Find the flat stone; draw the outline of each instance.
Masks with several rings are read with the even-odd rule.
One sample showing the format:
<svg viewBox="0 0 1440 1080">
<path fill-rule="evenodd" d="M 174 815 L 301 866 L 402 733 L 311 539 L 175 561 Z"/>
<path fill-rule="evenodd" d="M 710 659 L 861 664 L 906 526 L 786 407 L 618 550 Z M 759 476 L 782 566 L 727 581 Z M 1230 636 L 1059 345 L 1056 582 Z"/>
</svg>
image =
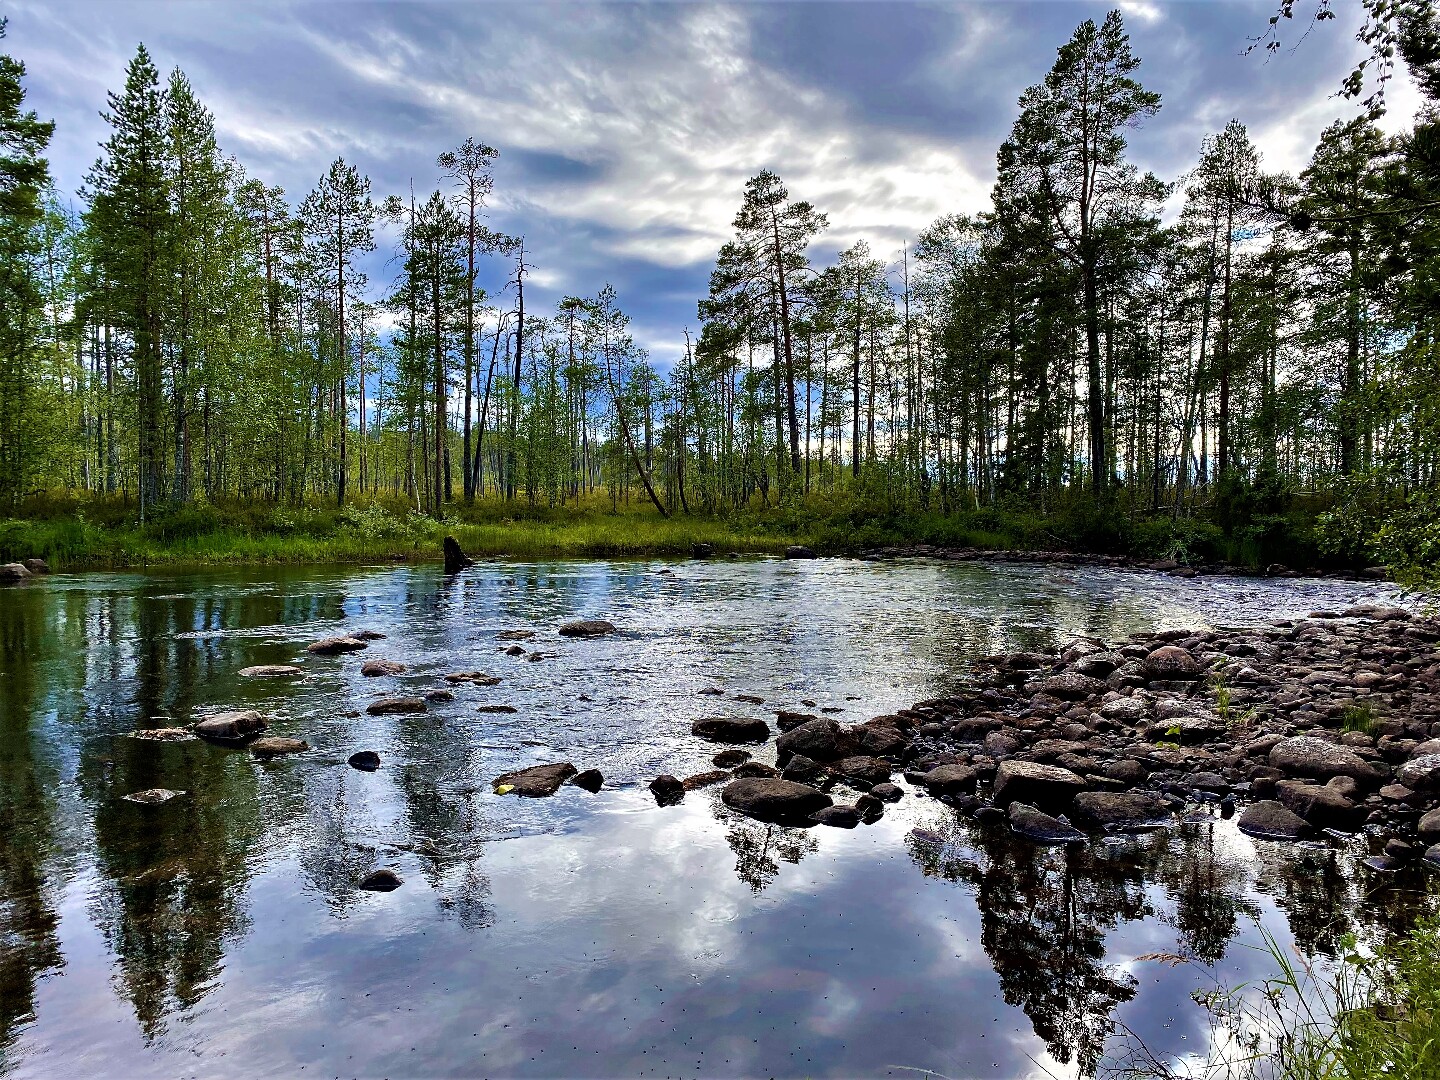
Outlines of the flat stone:
<svg viewBox="0 0 1440 1080">
<path fill-rule="evenodd" d="M 316 655 L 335 655 L 362 650 L 368 648 L 368 642 L 355 637 L 341 636 L 323 639 L 307 646 L 306 652 Z"/>
<path fill-rule="evenodd" d="M 483 704 L 476 707 L 476 712 L 486 714 L 514 714 L 518 712 L 517 707 L 507 704 Z"/>
<path fill-rule="evenodd" d="M 387 659 L 374 659 L 366 661 L 362 666 L 361 675 L 368 677 L 375 677 L 390 676 L 402 674 L 408 670 L 405 664 Z"/>
<path fill-rule="evenodd" d="M 455 672 L 444 675 L 445 681 L 454 685 L 464 683 L 487 687 L 497 685 L 501 682 L 500 678 L 481 671 L 470 671 L 468 672 Z"/>
<path fill-rule="evenodd" d="M 252 710 L 220 712 L 199 721 L 192 727 L 196 735 L 206 739 L 226 743 L 241 743 L 258 735 L 266 729 L 266 722 L 259 712 Z"/>
<path fill-rule="evenodd" d="M 848 781 L 857 782 L 869 787 L 889 780 L 893 769 L 890 763 L 875 757 L 865 756 L 853 756 L 839 760 L 830 766 L 831 773 Z"/>
<path fill-rule="evenodd" d="M 124 801 L 145 805 L 155 805 L 164 803 L 186 794 L 186 792 L 159 788 L 154 788 L 136 792 L 122 797 Z"/>
<path fill-rule="evenodd" d="M 1241 831 L 1255 838 L 1282 841 L 1292 841 L 1302 839 L 1310 835 L 1313 829 L 1305 820 L 1275 800 L 1263 800 L 1248 805 L 1239 817 L 1238 826 Z"/>
<path fill-rule="evenodd" d="M 616 627 L 608 621 L 597 619 L 571 621 L 561 625 L 558 632 L 562 636 L 580 638 L 596 637 L 618 632 Z"/>
<path fill-rule="evenodd" d="M 692 725 L 692 734 L 710 741 L 726 743 L 758 743 L 767 741 L 772 733 L 767 721 L 753 718 L 717 717 L 697 719 Z"/>
<path fill-rule="evenodd" d="M 423 713 L 427 711 L 427 704 L 423 698 L 407 697 L 386 697 L 370 703 L 366 708 L 366 712 L 372 715 L 390 715 Z"/>
<path fill-rule="evenodd" d="M 515 795 L 532 798 L 552 796 L 568 778 L 576 775 L 578 771 L 574 765 L 568 762 L 560 762 L 534 766 L 500 775 L 491 782 L 493 787 L 509 786 Z"/>
<path fill-rule="evenodd" d="M 1073 802 L 1075 817 L 1098 828 L 1108 827 L 1121 830 L 1141 829 L 1161 824 L 1171 819 L 1172 814 L 1169 802 L 1148 793 L 1084 791 L 1076 795 Z"/>
<path fill-rule="evenodd" d="M 183 728 L 160 728 L 158 729 L 141 729 L 130 733 L 130 737 L 144 741 L 165 742 L 163 743 L 195 741 L 196 737 L 193 733 Z"/>
<path fill-rule="evenodd" d="M 716 767 L 729 769 L 742 764 L 750 759 L 751 755 L 748 751 L 736 749 L 728 749 L 718 753 L 712 757 L 712 762 Z"/>
<path fill-rule="evenodd" d="M 249 748 L 252 755 L 265 758 L 304 752 L 310 749 L 309 744 L 302 740 L 283 737 L 264 737 L 250 744 Z"/>
<path fill-rule="evenodd" d="M 1297 780 L 1283 780 L 1276 785 L 1276 795 L 1279 802 L 1317 828 L 1354 829 L 1363 823 L 1364 813 L 1355 803 L 1334 789 Z"/>
<path fill-rule="evenodd" d="M 731 780 L 733 775 L 728 771 L 721 769 L 716 769 L 695 774 L 686 778 L 682 782 L 682 787 L 687 791 L 697 790 Z"/>
<path fill-rule="evenodd" d="M 1086 788 L 1086 781 L 1074 772 L 1060 767 L 1012 759 L 999 763 L 994 782 L 994 803 L 1003 809 L 1013 802 L 1020 802 L 1038 807 L 1062 809 L 1067 806 L 1076 794 Z"/>
<path fill-rule="evenodd" d="M 495 639 L 499 641 L 511 641 L 528 640 L 536 636 L 536 631 L 531 629 L 513 629 L 500 632 Z"/>
<path fill-rule="evenodd" d="M 957 765 L 942 765 L 925 773 L 921 782 L 931 794 L 937 797 L 949 797 L 974 791 L 979 777 L 978 771 L 971 766 Z"/>
<path fill-rule="evenodd" d="M 1312 736 L 1293 736 L 1278 743 L 1269 751 L 1269 764 L 1289 774 L 1323 780 L 1339 775 L 1350 776 L 1363 783 L 1376 784 L 1383 778 L 1378 770 L 1349 749 Z M 1440 770 L 1440 758 L 1436 758 L 1436 767 Z"/>
<path fill-rule="evenodd" d="M 1064 844 L 1085 841 L 1085 834 L 1072 826 L 1033 807 L 1020 802 L 1012 802 L 1007 810 L 1011 831 L 1034 842 L 1045 844 Z"/>
<path fill-rule="evenodd" d="M 299 677 L 304 674 L 300 667 L 292 665 L 255 665 L 240 669 L 238 673 L 241 677 L 254 678 L 288 678 Z"/>
<path fill-rule="evenodd" d="M 743 778 L 731 782 L 722 793 L 722 801 L 730 808 L 759 820 L 776 822 L 802 820 L 833 804 L 829 796 L 811 786 L 773 778 Z"/>
</svg>

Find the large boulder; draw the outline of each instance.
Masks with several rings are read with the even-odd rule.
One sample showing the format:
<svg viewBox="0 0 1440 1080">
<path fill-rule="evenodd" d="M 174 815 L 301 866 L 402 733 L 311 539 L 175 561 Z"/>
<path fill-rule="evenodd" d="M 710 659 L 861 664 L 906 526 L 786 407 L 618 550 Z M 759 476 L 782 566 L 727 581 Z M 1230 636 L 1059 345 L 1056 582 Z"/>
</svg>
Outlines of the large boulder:
<svg viewBox="0 0 1440 1080">
<path fill-rule="evenodd" d="M 776 741 L 777 763 L 783 765 L 792 755 L 799 754 L 823 762 L 835 761 L 855 755 L 860 749 L 858 741 L 852 731 L 829 717 L 806 722 L 781 735 Z"/>
<path fill-rule="evenodd" d="M 252 755 L 261 758 L 267 758 L 304 752 L 310 749 L 309 744 L 303 740 L 284 737 L 263 737 L 250 744 L 249 748 Z"/>
<path fill-rule="evenodd" d="M 1061 844 L 1081 842 L 1086 839 L 1085 834 L 1070 825 L 1031 806 L 1020 802 L 1015 802 L 1009 805 L 1008 818 L 1012 832 L 1035 842 L 1045 844 Z"/>
<path fill-rule="evenodd" d="M 1379 771 L 1348 748 L 1311 736 L 1292 736 L 1276 744 L 1269 752 L 1269 764 L 1291 775 L 1323 780 L 1340 775 L 1349 776 L 1364 784 L 1377 784 L 1383 778 Z"/>
<path fill-rule="evenodd" d="M 1068 806 L 1075 795 L 1087 787 L 1086 780 L 1066 768 L 1012 759 L 1000 763 L 994 779 L 994 801 L 997 806 L 1006 807 L 1014 801 L 1049 809 L 1062 809 Z"/>
<path fill-rule="evenodd" d="M 397 661 L 386 659 L 374 659 L 366 661 L 362 666 L 361 675 L 368 677 L 379 677 L 403 674 L 407 671 L 406 665 Z"/>
<path fill-rule="evenodd" d="M 196 723 L 193 729 L 196 735 L 206 739 L 224 743 L 240 743 L 256 737 L 266 729 L 266 722 L 259 712 L 251 710 L 222 712 L 205 718 Z"/>
<path fill-rule="evenodd" d="M 1263 800 L 1250 804 L 1242 813 L 1238 822 L 1239 829 L 1246 834 L 1260 839 L 1288 841 L 1303 839 L 1311 834 L 1312 828 L 1305 820 L 1275 800 Z"/>
<path fill-rule="evenodd" d="M 0 584 L 14 584 L 26 581 L 33 576 L 22 563 L 12 563 L 0 564 Z"/>
<path fill-rule="evenodd" d="M 815 552 L 807 546 L 801 545 L 791 545 L 786 548 L 785 555 L 786 559 L 813 559 L 817 557 Z"/>
<path fill-rule="evenodd" d="M 1076 818 L 1094 827 L 1122 830 L 1142 829 L 1163 823 L 1171 818 L 1171 809 L 1166 801 L 1154 795 L 1136 792 L 1082 791 L 1074 797 L 1073 808 Z"/>
<path fill-rule="evenodd" d="M 1440 754 L 1416 756 L 1400 767 L 1397 777 L 1399 783 L 1415 791 L 1432 791 L 1440 789 Z"/>
<path fill-rule="evenodd" d="M 387 868 L 381 868 L 368 873 L 357 885 L 360 890 L 379 892 L 389 892 L 399 888 L 403 884 L 403 880 L 394 870 Z"/>
<path fill-rule="evenodd" d="M 832 801 L 828 795 L 810 786 L 780 779 L 768 778 L 744 778 L 732 782 L 723 789 L 721 797 L 725 805 L 743 814 L 763 821 L 778 822 L 802 822 L 811 815 L 831 805 Z"/>
<path fill-rule="evenodd" d="M 830 766 L 831 773 L 853 783 L 857 783 L 867 788 L 888 781 L 893 770 L 889 762 L 870 756 L 852 756 L 837 761 Z"/>
<path fill-rule="evenodd" d="M 427 703 L 423 698 L 413 697 L 386 697 L 375 701 L 367 706 L 366 712 L 372 715 L 391 715 L 423 713 L 427 711 Z"/>
<path fill-rule="evenodd" d="M 568 762 L 561 762 L 534 766 L 500 775 L 492 783 L 494 788 L 509 787 L 516 795 L 533 798 L 552 796 L 568 778 L 576 775 L 578 771 L 574 765 Z"/>
<path fill-rule="evenodd" d="M 1199 678 L 1203 670 L 1200 664 L 1190 652 L 1178 645 L 1166 645 L 1158 648 L 1148 654 L 1142 662 L 1142 670 L 1147 679 L 1154 681 L 1191 681 Z"/>
<path fill-rule="evenodd" d="M 1079 701 L 1102 693 L 1108 688 L 1101 681 L 1076 672 L 1066 672 L 1032 682 L 1026 685 L 1027 692 L 1034 694 L 1042 694 L 1068 701 Z"/>
<path fill-rule="evenodd" d="M 617 632 L 617 628 L 611 623 L 605 620 L 595 619 L 571 621 L 561 625 L 558 632 L 561 636 L 581 638 L 597 637 Z"/>
<path fill-rule="evenodd" d="M 325 638 L 307 646 L 306 651 L 311 654 L 328 656 L 363 650 L 368 648 L 368 643 L 360 638 L 347 636 Z"/>
<path fill-rule="evenodd" d="M 1297 780 L 1284 780 L 1275 785 L 1278 802 L 1317 828 L 1355 829 L 1363 823 L 1365 812 L 1337 789 Z"/>
<path fill-rule="evenodd" d="M 717 717 L 697 719 L 692 726 L 692 734 L 709 741 L 725 743 L 755 743 L 768 741 L 772 731 L 765 720 L 752 718 Z"/>
<path fill-rule="evenodd" d="M 930 794 L 937 797 L 950 797 L 974 791 L 978 781 L 979 775 L 976 769 L 963 765 L 954 764 L 939 766 L 926 772 L 920 780 Z"/>
</svg>

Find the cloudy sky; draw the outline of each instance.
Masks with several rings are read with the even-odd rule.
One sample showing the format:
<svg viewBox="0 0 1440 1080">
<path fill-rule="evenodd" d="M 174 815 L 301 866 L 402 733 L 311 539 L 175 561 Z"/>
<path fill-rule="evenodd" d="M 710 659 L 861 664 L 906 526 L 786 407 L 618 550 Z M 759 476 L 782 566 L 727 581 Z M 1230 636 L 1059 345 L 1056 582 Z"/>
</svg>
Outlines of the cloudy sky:
<svg viewBox="0 0 1440 1080">
<path fill-rule="evenodd" d="M 437 187 L 436 155 L 471 135 L 500 148 L 491 226 L 525 236 L 534 254 L 534 299 L 544 306 L 563 293 L 593 294 L 607 281 L 617 287 L 638 339 L 662 362 L 676 353 L 749 175 L 770 167 L 832 223 L 815 252 L 821 260 L 861 237 L 886 258 L 940 213 L 982 209 L 994 176 L 994 152 L 1014 121 L 1018 95 L 1043 76 L 1078 22 L 1102 18 L 1110 5 L 1084 2 L 665 4 L 230 2 L 10 0 L 8 48 L 28 64 L 31 105 L 58 122 L 51 163 L 62 191 L 75 191 L 107 131 L 98 113 L 142 40 L 163 71 L 181 66 L 216 116 L 222 146 L 255 175 L 300 199 L 337 155 L 370 175 L 376 195 Z M 1294 52 L 1243 55 L 1248 38 L 1262 31 L 1276 3 L 1123 1 L 1143 84 L 1163 94 L 1162 112 L 1130 139 L 1135 160 L 1169 179 L 1191 167 L 1202 138 L 1236 116 L 1248 124 L 1269 168 L 1299 169 L 1325 124 L 1356 109 L 1331 95 L 1357 54 L 1358 2 L 1339 0 L 1340 20 L 1322 25 Z M 394 274 L 385 238 L 369 270 L 377 292 Z M 1403 123 L 1415 103 L 1408 85 L 1393 90 L 1390 126 Z"/>
</svg>

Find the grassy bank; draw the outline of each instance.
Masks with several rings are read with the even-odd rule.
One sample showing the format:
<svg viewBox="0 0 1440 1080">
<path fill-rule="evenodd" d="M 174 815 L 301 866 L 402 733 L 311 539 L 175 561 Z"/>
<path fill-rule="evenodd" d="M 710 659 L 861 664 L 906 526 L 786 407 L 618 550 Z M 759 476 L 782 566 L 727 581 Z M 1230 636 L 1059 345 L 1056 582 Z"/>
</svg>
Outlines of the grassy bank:
<svg viewBox="0 0 1440 1080">
<path fill-rule="evenodd" d="M 40 556 L 59 569 L 202 565 L 352 562 L 384 560 L 437 561 L 443 536 L 454 534 L 468 553 L 485 558 L 687 556 L 696 543 L 710 543 L 718 553 L 779 553 L 789 544 L 806 544 L 825 554 L 854 553 L 881 547 L 921 543 L 998 550 L 1061 550 L 1202 562 L 1315 564 L 1302 525 L 1285 524 L 1228 536 L 1207 522 L 1113 511 L 1098 513 L 1082 504 L 1044 514 L 1022 509 L 987 508 L 944 514 L 855 499 L 814 497 L 784 508 L 756 505 L 717 514 L 678 514 L 666 519 L 649 506 L 613 507 L 605 500 L 555 508 L 491 501 L 452 507 L 438 520 L 395 504 L 298 508 L 251 504 L 187 506 L 138 522 L 134 505 L 115 500 L 31 501 L 16 518 L 0 522 L 0 562 Z"/>
</svg>

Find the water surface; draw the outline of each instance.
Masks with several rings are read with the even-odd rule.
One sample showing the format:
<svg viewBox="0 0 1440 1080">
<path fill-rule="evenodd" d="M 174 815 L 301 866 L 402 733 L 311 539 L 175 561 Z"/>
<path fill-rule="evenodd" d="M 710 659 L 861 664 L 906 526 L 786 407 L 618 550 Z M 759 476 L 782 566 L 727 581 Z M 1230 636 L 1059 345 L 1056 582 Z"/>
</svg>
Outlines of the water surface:
<svg viewBox="0 0 1440 1080">
<path fill-rule="evenodd" d="M 1268 972 L 1259 926 L 1321 958 L 1349 931 L 1374 940 L 1402 931 L 1431 898 L 1424 876 L 1374 878 L 1356 864 L 1362 849 L 1257 845 L 1220 820 L 1068 850 L 1035 850 L 914 795 L 859 831 L 777 829 L 731 815 L 712 788 L 660 809 L 643 786 L 658 772 L 701 772 L 717 748 L 689 736 L 696 717 L 806 707 L 856 721 L 955 689 L 976 655 L 1170 626 L 1242 624 L 1394 595 L 1390 587 L 1319 581 L 1195 580 L 1067 567 L 741 560 L 709 562 L 484 563 L 451 580 L 427 566 L 58 576 L 0 594 L 0 1075 L 394 1076 L 875 1075 L 922 1067 L 956 1078 L 1090 1075 L 1107 1060 L 1106 1028 L 1118 1020 L 1163 1053 L 1186 1054 L 1206 1040 L 1205 1017 L 1188 998 L 1200 973 L 1134 960 L 1149 951 L 1182 952 L 1234 983 Z M 312 752 L 267 763 L 208 743 L 158 744 L 125 737 L 133 729 L 182 723 L 225 707 L 257 707 L 272 716 L 271 733 L 308 739 Z M 556 759 L 605 772 L 598 796 L 567 787 L 549 801 L 495 797 L 488 780 L 511 768 Z M 444 673 L 474 668 L 502 677 L 498 687 L 463 686 L 424 716 L 370 717 L 362 709 L 377 694 L 435 689 Z M 308 641 L 366 627 L 389 635 L 354 657 L 306 657 Z M 572 617 L 608 617 L 624 632 L 599 641 L 562 640 L 554 629 Z M 287 661 L 306 668 L 300 682 L 243 680 L 238 668 Z M 355 883 L 378 865 L 396 868 L 406 885 L 390 895 L 359 892 Z M 540 661 L 502 655 L 499 632 L 533 628 Z M 376 656 L 408 663 L 406 676 L 366 680 L 359 665 Z M 155 786 L 188 793 L 164 806 L 135 806 L 121 796 Z M 384 766 L 370 775 L 344 764 L 357 749 L 378 750 Z M 941 845 L 913 838 L 916 825 L 945 838 Z"/>
</svg>

